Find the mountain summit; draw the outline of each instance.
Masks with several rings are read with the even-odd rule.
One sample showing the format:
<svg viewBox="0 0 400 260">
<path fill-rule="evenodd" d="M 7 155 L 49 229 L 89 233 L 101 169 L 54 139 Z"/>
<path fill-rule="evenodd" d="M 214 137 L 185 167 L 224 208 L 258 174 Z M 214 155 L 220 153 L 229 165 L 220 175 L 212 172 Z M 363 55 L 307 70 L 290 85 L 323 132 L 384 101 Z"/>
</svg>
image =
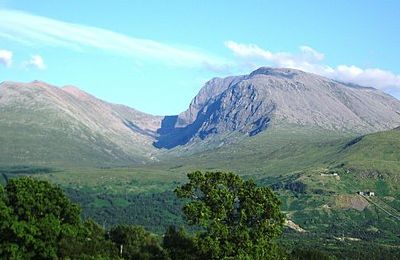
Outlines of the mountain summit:
<svg viewBox="0 0 400 260">
<path fill-rule="evenodd" d="M 199 93 L 193 100 L 186 111 L 177 116 L 167 117 L 163 120 L 162 128 L 157 131 L 160 135 L 155 143 L 156 147 L 172 148 L 199 139 L 205 139 L 211 136 L 237 131 L 252 136 L 258 134 L 272 125 L 279 127 L 288 125 L 310 126 L 330 130 L 357 133 L 365 133 L 390 129 L 400 124 L 400 101 L 374 88 L 357 86 L 336 81 L 313 74 L 293 69 L 261 67 L 248 75 L 234 77 L 220 78 L 215 78 L 206 83 Z"/>
</svg>

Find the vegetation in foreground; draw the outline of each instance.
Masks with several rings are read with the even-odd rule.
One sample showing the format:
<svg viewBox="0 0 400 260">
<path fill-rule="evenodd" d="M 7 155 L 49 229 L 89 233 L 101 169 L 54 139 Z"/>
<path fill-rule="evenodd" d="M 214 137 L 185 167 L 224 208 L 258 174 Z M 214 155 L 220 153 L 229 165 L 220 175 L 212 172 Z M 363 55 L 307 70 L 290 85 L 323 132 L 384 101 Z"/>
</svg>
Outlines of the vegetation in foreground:
<svg viewBox="0 0 400 260">
<path fill-rule="evenodd" d="M 66 197 L 60 188 L 45 181 L 27 177 L 23 177 L 10 180 L 4 189 L 0 188 L 0 257 L 8 259 L 114 259 L 118 258 L 127 259 L 246 259 L 284 258 L 274 240 L 281 233 L 284 219 L 279 209 L 279 201 L 269 188 L 258 187 L 251 181 L 244 181 L 235 174 L 218 172 L 195 172 L 188 175 L 190 182 L 175 190 L 177 196 L 188 199 L 183 212 L 190 225 L 199 226 L 194 235 L 188 235 L 182 229 L 178 231 L 172 227 L 167 231 L 162 241 L 156 236 L 137 226 L 118 225 L 106 231 L 92 220 L 82 221 L 80 217 L 80 208 Z"/>
<path fill-rule="evenodd" d="M 300 234 L 286 230 L 283 236 L 277 237 L 281 234 L 283 216 L 278 207 L 279 203 L 276 197 L 269 188 L 258 187 L 251 181 L 245 181 L 233 174 L 217 172 L 211 173 L 194 172 L 188 175 L 189 182 L 176 189 L 175 194 L 184 199 L 183 208 L 185 219 L 193 226 L 190 231 L 172 226 L 161 236 L 148 232 L 142 226 L 119 225 L 106 229 L 90 219 L 84 220 L 80 219 L 80 208 L 66 197 L 60 188 L 38 178 L 22 177 L 9 180 L 4 189 L 0 186 L 0 257 L 7 259 L 166 259 L 253 259 L 276 258 L 299 259 L 337 259 L 358 259 L 362 258 L 377 259 L 399 259 L 400 251 L 394 247 L 383 247 L 378 244 L 333 240 L 328 236 L 324 238 L 310 233 Z"/>
<path fill-rule="evenodd" d="M 394 130 L 374 134 L 330 146 L 321 141 L 322 148 L 332 149 L 332 153 L 322 161 L 321 166 L 315 165 L 311 168 L 302 168 L 299 162 L 303 158 L 291 157 L 292 164 L 298 166 L 297 171 L 291 172 L 284 168 L 284 172 L 280 173 L 277 166 L 272 169 L 255 169 L 259 164 L 246 163 L 241 166 L 249 171 L 238 170 L 246 178 L 256 178 L 257 184 L 272 187 L 282 202 L 281 208 L 289 218 L 306 230 L 305 234 L 287 230 L 279 239 L 280 247 L 290 253 L 293 249 L 301 254 L 308 253 L 312 255 L 316 253 L 313 249 L 334 255 L 339 259 L 358 259 L 362 258 L 377 259 L 399 259 L 400 250 L 398 246 L 400 225 L 398 221 L 377 208 L 372 204 L 363 210 L 351 209 L 347 203 L 358 196 L 354 193 L 359 190 L 373 190 L 378 196 L 370 199 L 387 208 L 400 210 L 399 176 L 399 131 Z M 14 178 L 26 175 L 32 175 L 61 185 L 71 199 L 83 207 L 82 219 L 94 218 L 100 224 L 105 235 L 115 225 L 122 223 L 141 225 L 146 229 L 161 235 L 172 225 L 185 228 L 189 234 L 199 228 L 186 225 L 181 209 L 186 200 L 177 200 L 172 190 L 187 181 L 183 173 L 196 168 L 206 168 L 197 163 L 173 162 L 169 165 L 150 165 L 133 168 L 71 169 L 19 166 L 0 168 L 0 181 L 5 184 Z M 214 160 L 225 162 L 242 163 L 217 155 Z M 323 177 L 321 173 L 339 173 L 338 177 Z M 278 160 L 283 151 L 278 150 L 273 153 Z M 274 164 L 267 160 L 264 167 L 270 167 Z M 162 239 L 154 235 L 158 244 Z M 264 173 L 257 174 L 258 170 Z M 180 228 L 174 231 L 181 232 Z"/>
</svg>

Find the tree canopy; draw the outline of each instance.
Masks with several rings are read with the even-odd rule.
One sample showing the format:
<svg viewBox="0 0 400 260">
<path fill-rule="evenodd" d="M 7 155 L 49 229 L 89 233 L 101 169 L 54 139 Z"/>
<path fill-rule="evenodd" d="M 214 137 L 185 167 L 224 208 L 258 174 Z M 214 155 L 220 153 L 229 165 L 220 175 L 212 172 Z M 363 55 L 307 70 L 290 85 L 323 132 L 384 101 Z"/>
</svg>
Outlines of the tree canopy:
<svg viewBox="0 0 400 260">
<path fill-rule="evenodd" d="M 1 187 L 0 214 L 0 255 L 9 258 L 35 258 L 48 259 L 55 258 L 58 254 L 58 244 L 65 236 L 73 236 L 77 231 L 80 224 L 80 210 L 78 206 L 70 202 L 61 189 L 45 181 L 41 181 L 26 177 L 16 179 L 11 179 L 3 191 Z"/>
<path fill-rule="evenodd" d="M 110 239 L 117 245 L 118 245 L 120 250 L 119 255 L 125 259 L 167 259 L 166 254 L 163 249 L 158 243 L 155 237 L 153 236 L 142 227 L 138 226 L 119 225 L 110 229 L 109 235 Z"/>
<path fill-rule="evenodd" d="M 205 258 L 214 259 L 234 258 L 245 259 L 258 259 L 279 258 L 279 251 L 273 239 L 281 234 L 284 221 L 284 217 L 279 208 L 280 202 L 269 187 L 257 187 L 253 180 L 244 180 L 234 173 L 214 172 L 208 172 L 204 173 L 197 171 L 188 174 L 189 182 L 175 190 L 177 196 L 189 200 L 184 207 L 183 211 L 190 225 L 198 225 L 203 229 L 194 238 L 198 252 Z"/>
</svg>

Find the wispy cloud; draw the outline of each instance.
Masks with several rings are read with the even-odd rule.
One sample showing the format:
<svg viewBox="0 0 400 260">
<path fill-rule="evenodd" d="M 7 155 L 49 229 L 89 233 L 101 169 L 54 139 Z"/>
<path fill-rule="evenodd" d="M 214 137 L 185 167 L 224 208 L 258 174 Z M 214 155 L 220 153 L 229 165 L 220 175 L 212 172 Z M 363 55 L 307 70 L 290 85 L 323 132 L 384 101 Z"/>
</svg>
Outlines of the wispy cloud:
<svg viewBox="0 0 400 260">
<path fill-rule="evenodd" d="M 131 57 L 146 60 L 150 59 L 160 61 L 166 64 L 190 67 L 216 68 L 223 67 L 226 62 L 222 59 L 193 48 L 179 47 L 151 40 L 131 37 L 126 35 L 95 27 L 65 22 L 18 11 L 5 9 L 0 11 L 0 37 L 19 42 L 20 43 L 30 45 L 42 45 L 67 48 L 76 51 L 83 51 L 88 48 L 93 49 L 97 49 L 113 53 L 117 53 Z"/>
<path fill-rule="evenodd" d="M 337 80 L 354 83 L 366 86 L 371 86 L 379 89 L 390 90 L 395 88 L 400 89 L 400 75 L 397 75 L 392 72 L 376 68 L 368 68 L 364 69 L 353 65 L 341 65 L 334 67 L 324 64 L 323 62 L 325 55 L 308 46 L 299 46 L 299 53 L 294 54 L 285 52 L 273 52 L 262 48 L 254 44 L 243 44 L 228 40 L 225 44 L 241 62 L 245 66 L 249 69 L 253 69 L 266 64 L 266 63 L 272 66 L 293 68 L 322 75 Z"/>
<path fill-rule="evenodd" d="M 10 67 L 12 63 L 12 61 L 13 53 L 11 51 L 5 50 L 0 50 L 0 64 L 4 65 L 6 67 Z"/>
<path fill-rule="evenodd" d="M 40 55 L 32 55 L 29 61 L 27 61 L 23 63 L 24 67 L 29 68 L 37 69 L 42 70 L 46 69 L 46 67 L 45 63 L 43 59 Z"/>
<path fill-rule="evenodd" d="M 366 85 L 386 90 L 400 89 L 400 76 L 392 72 L 376 68 L 361 68 L 354 65 L 341 65 L 334 67 L 324 64 L 325 55 L 309 46 L 300 46 L 298 53 L 275 52 L 262 48 L 254 44 L 246 44 L 229 41 L 225 42 L 226 47 L 230 49 L 234 55 L 236 59 L 228 59 L 218 56 L 212 55 L 197 48 L 187 46 L 183 47 L 159 42 L 153 40 L 137 38 L 96 27 L 70 23 L 18 11 L 6 9 L 0 9 L 0 38 L 26 45 L 42 46 L 63 48 L 79 52 L 95 49 L 114 54 L 118 54 L 135 59 L 135 62 L 149 61 L 156 61 L 165 64 L 193 68 L 199 68 L 223 74 L 240 71 L 249 70 L 266 65 L 295 68 L 343 81 Z M 0 63 L 6 66 L 11 66 L 13 53 L 5 50 L 0 50 Z M 33 56 L 30 61 L 24 64 L 40 69 L 47 68 L 41 56 Z"/>
</svg>

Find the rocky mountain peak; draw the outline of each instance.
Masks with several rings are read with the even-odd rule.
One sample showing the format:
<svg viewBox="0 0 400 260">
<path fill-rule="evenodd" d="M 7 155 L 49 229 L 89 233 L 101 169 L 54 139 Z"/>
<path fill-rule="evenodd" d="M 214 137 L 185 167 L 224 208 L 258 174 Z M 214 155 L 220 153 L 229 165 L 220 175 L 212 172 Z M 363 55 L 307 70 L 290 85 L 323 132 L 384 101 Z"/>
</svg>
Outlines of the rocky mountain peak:
<svg viewBox="0 0 400 260">
<path fill-rule="evenodd" d="M 205 139 L 212 136 L 236 132 L 240 132 L 250 136 L 256 135 L 265 130 L 271 125 L 279 126 L 290 125 L 308 126 L 343 132 L 366 133 L 376 131 L 390 129 L 400 124 L 400 101 L 376 89 L 356 86 L 335 81 L 313 74 L 293 69 L 261 67 L 248 75 L 213 79 L 206 83 L 199 93 L 192 101 L 187 111 L 179 115 L 165 118 L 166 121 L 158 131 L 160 135 L 155 143 L 156 147 L 170 148 L 200 139 Z"/>
<path fill-rule="evenodd" d="M 296 76 L 300 74 L 301 74 L 305 73 L 299 70 L 287 68 L 280 68 L 264 67 L 260 67 L 249 74 L 249 78 L 251 78 L 260 75 L 270 76 L 274 77 L 283 78 L 293 79 Z"/>
</svg>

